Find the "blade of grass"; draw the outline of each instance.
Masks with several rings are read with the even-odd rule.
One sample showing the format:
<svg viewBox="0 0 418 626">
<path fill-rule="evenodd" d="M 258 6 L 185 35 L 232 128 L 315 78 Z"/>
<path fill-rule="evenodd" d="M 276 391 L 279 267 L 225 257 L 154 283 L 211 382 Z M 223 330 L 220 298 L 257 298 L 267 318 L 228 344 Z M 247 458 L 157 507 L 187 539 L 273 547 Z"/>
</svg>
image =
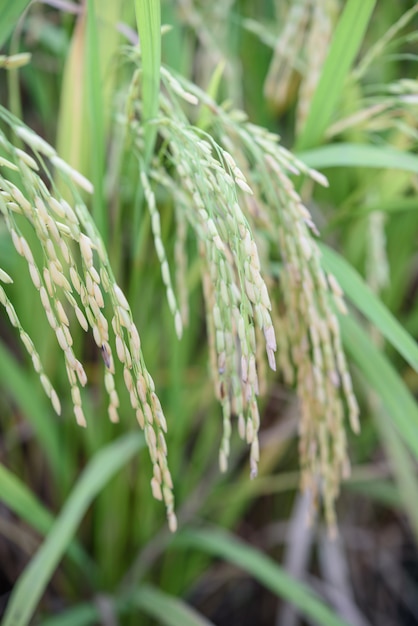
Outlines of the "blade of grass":
<svg viewBox="0 0 418 626">
<path fill-rule="evenodd" d="M 358 54 L 370 19 L 375 5 L 375 0 L 348 0 L 346 3 L 334 33 L 327 57 L 324 64 L 319 82 L 313 98 L 306 123 L 296 143 L 297 151 L 305 150 L 320 143 L 329 124 L 341 96 L 346 78 Z"/>
<path fill-rule="evenodd" d="M 359 368 L 365 381 L 375 390 L 389 414 L 393 423 L 416 459 L 418 457 L 418 407 L 409 390 L 383 353 L 379 351 L 359 324 L 352 316 L 340 316 L 339 321 L 345 349 Z"/>
<path fill-rule="evenodd" d="M 2 374 L 2 383 L 3 389 L 7 389 L 13 400 L 28 420 L 33 428 L 47 458 L 57 482 L 64 478 L 69 469 L 68 460 L 66 456 L 65 448 L 59 440 L 57 421 L 52 415 L 52 408 L 48 407 L 47 401 L 26 372 L 0 341 L 0 370 Z"/>
<path fill-rule="evenodd" d="M 135 0 L 135 7 L 137 26 L 140 42 L 142 65 L 142 83 L 143 123 L 145 127 L 145 163 L 148 164 L 153 151 L 156 137 L 156 127 L 147 123 L 157 116 L 160 84 L 161 46 L 161 15 L 160 0 Z"/>
<path fill-rule="evenodd" d="M 401 170 L 418 173 L 418 158 L 416 155 L 384 145 L 378 146 L 350 143 L 339 143 L 324 146 L 304 152 L 298 153 L 298 157 L 310 167 L 318 169 L 338 167 L 380 168 Z"/>
<path fill-rule="evenodd" d="M 161 11 L 160 0 L 135 0 L 135 12 L 140 43 L 142 66 L 142 120 L 144 127 L 145 148 L 144 153 L 144 166 L 146 171 L 154 149 L 157 133 L 156 125 L 148 123 L 158 114 L 158 106 L 160 86 L 161 48 Z M 136 213 L 134 220 L 134 264 L 131 282 L 131 294 L 136 298 L 139 281 L 139 266 L 141 250 L 141 239 L 137 234 L 140 230 L 139 217 Z M 143 203 L 142 187 L 140 189 L 139 205 Z"/>
<path fill-rule="evenodd" d="M 207 530 L 186 530 L 173 540 L 173 547 L 193 548 L 224 559 L 243 569 L 273 592 L 279 596 L 295 605 L 301 614 L 322 626 L 348 626 L 346 622 L 338 616 L 316 595 L 305 585 L 294 579 L 268 557 L 256 549 L 235 538 L 233 535 L 217 529 Z"/>
<path fill-rule="evenodd" d="M 376 421 L 389 458 L 402 502 L 403 506 L 403 510 L 407 513 L 411 527 L 416 537 L 418 537 L 418 510 L 416 504 L 418 501 L 418 481 L 416 469 L 411 460 L 409 452 L 387 415 L 385 410 L 378 407 L 376 414 Z"/>
<path fill-rule="evenodd" d="M 37 499 L 34 495 L 15 475 L 2 465 L 0 463 L 0 500 L 12 511 L 32 527 L 45 536 L 54 523 L 54 517 Z M 94 571 L 94 565 L 90 559 L 78 543 L 73 542 L 68 549 L 68 554 L 79 567 L 81 571 L 89 573 L 90 579 L 96 574 Z"/>
<path fill-rule="evenodd" d="M 352 302 L 383 335 L 414 369 L 418 372 L 418 345 L 380 300 L 376 297 L 354 268 L 340 255 L 327 246 L 320 244 L 322 255 L 322 263 L 325 269 L 335 275 L 343 290 L 347 296 Z"/>
<path fill-rule="evenodd" d="M 108 234 L 108 222 L 103 189 L 105 157 L 104 140 L 105 134 L 103 114 L 103 97 L 101 84 L 102 76 L 100 62 L 97 23 L 94 0 L 87 0 L 86 54 L 87 58 L 87 101 L 90 121 L 89 125 L 91 137 L 92 155 L 92 177 L 94 186 L 93 205 L 93 217 L 106 245 Z"/>
<path fill-rule="evenodd" d="M 15 27 L 21 15 L 30 4 L 31 0 L 15 0 L 12 2 L 7 1 L 1 3 L 0 10 L 0 48 L 2 47 Z"/>
<path fill-rule="evenodd" d="M 24 626 L 30 622 L 39 601 L 49 581 L 75 533 L 83 517 L 94 498 L 117 471 L 121 469 L 139 450 L 144 444 L 144 438 L 140 433 L 129 434 L 110 444 L 95 455 L 84 471 L 57 518 L 46 539 L 23 573 L 19 578 L 13 590 L 2 624 L 6 626 Z"/>
<path fill-rule="evenodd" d="M 391 26 L 379 40 L 375 42 L 373 46 L 368 51 L 361 60 L 358 66 L 353 73 L 353 77 L 356 81 L 361 79 L 367 70 L 378 57 L 382 54 L 389 43 L 414 17 L 418 10 L 418 5 L 416 4 L 409 9 L 409 10 L 402 14 L 400 18 L 393 24 Z"/>
<path fill-rule="evenodd" d="M 159 624 L 163 624 L 167 626 L 177 626 L 180 624 L 183 626 L 213 626 L 213 623 L 202 616 L 196 610 L 189 606 L 182 600 L 165 593 L 149 585 L 143 585 L 133 596 L 128 604 L 132 604 L 139 608 L 143 609 L 147 614 L 155 618 Z"/>
<path fill-rule="evenodd" d="M 217 65 L 213 73 L 206 91 L 211 98 L 216 101 L 220 88 L 226 64 L 224 60 L 221 60 Z M 198 118 L 195 125 L 203 130 L 209 128 L 213 118 L 213 114 L 208 107 L 202 104 L 200 110 Z"/>
<path fill-rule="evenodd" d="M 141 609 L 145 613 L 155 618 L 160 625 L 175 626 L 213 626 L 213 623 L 202 616 L 194 609 L 181 600 L 161 591 L 150 585 L 141 585 L 141 587 L 128 594 L 114 598 L 113 607 L 118 614 L 132 615 L 134 609 Z M 41 621 L 42 626 L 78 626 L 86 626 L 97 624 L 100 616 L 97 606 L 85 603 L 77 606 L 57 616 Z"/>
<path fill-rule="evenodd" d="M 85 87 L 86 89 L 86 16 L 84 10 L 77 18 L 72 34 L 70 46 L 66 56 L 65 66 L 62 75 L 56 139 L 56 148 L 61 157 L 73 167 L 88 177 L 90 176 L 91 167 L 90 160 L 91 156 L 88 149 L 89 130 L 87 124 Z M 58 187 L 63 193 L 68 195 L 67 188 L 59 182 Z"/>
<path fill-rule="evenodd" d="M 10 112 L 18 118 L 23 119 L 22 95 L 21 88 L 21 75 L 20 68 L 18 68 L 7 71 L 8 85 L 8 105 Z M 8 53 L 14 55 L 19 53 L 22 33 L 20 28 L 16 28 L 11 36 Z"/>
<path fill-rule="evenodd" d="M 99 623 L 100 615 L 96 604 L 90 603 L 83 603 L 62 612 L 58 615 L 40 620 L 40 626 L 94 626 Z"/>
<path fill-rule="evenodd" d="M 396 213 L 403 213 L 411 211 L 417 211 L 418 207 L 418 200 L 415 198 L 405 198 L 401 196 L 396 196 L 392 199 L 389 199 L 381 202 L 353 207 L 354 206 L 349 206 L 343 209 L 328 221 L 327 230 L 330 230 L 343 223 L 353 219 L 364 217 L 378 211 L 387 214 L 391 216 Z"/>
<path fill-rule="evenodd" d="M 365 496 L 368 501 L 373 501 L 389 508 L 402 510 L 403 505 L 402 499 L 399 494 L 398 486 L 388 481 L 370 480 L 372 481 L 361 481 L 357 482 L 351 478 L 343 483 L 343 489 L 360 494 Z"/>
<path fill-rule="evenodd" d="M 0 463 L 0 499 L 5 504 L 17 515 L 29 523 L 35 529 L 45 535 L 53 521 L 53 516 L 37 499 L 31 491 L 20 481 L 20 479 Z"/>
</svg>

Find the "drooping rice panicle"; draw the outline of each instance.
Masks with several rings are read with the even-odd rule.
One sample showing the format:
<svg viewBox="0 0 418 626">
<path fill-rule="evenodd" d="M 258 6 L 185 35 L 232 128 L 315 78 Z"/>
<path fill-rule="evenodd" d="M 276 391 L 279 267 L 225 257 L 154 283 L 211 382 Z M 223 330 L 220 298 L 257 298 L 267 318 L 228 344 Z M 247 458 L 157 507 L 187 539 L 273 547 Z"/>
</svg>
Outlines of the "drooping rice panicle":
<svg viewBox="0 0 418 626">
<path fill-rule="evenodd" d="M 52 147 L 2 109 L 0 114 L 20 138 L 30 147 L 38 161 L 24 151 L 16 148 L 0 133 L 1 146 L 8 154 L 7 163 L 0 164 L 0 209 L 11 236 L 16 251 L 25 258 L 30 276 L 64 357 L 75 417 L 80 426 L 87 426 L 80 390 L 88 382 L 85 369 L 74 353 L 71 329 L 75 317 L 84 331 L 90 332 L 105 363 L 104 385 L 109 397 L 108 411 L 111 422 L 118 421 L 119 400 L 114 381 L 115 365 L 114 352 L 123 365 L 125 383 L 138 421 L 144 432 L 154 469 L 151 485 L 154 496 L 165 501 L 170 530 L 175 531 L 177 523 L 174 511 L 173 485 L 167 462 L 167 449 L 164 435 L 167 425 L 152 379 L 144 363 L 139 335 L 127 300 L 114 278 L 104 246 L 88 210 L 82 201 L 74 184 L 91 193 L 92 187 L 88 181 L 59 158 Z M 0 297 L 12 323 L 16 327 L 39 375 L 42 384 L 56 411 L 60 412 L 60 402 L 44 370 L 32 341 L 22 327 L 10 300 L 2 289 Z M 72 204 L 60 197 L 53 184 L 44 156 L 66 177 L 69 188 L 73 190 L 74 200 Z M 37 238 L 34 250 L 21 232 L 19 222 L 31 225 Z M 5 175 L 10 162 L 20 177 L 20 188 L 11 182 Z M 42 179 L 41 173 L 52 182 L 50 190 Z M 1 275 L 7 282 L 7 274 L 3 271 Z"/>
<path fill-rule="evenodd" d="M 216 394 L 222 406 L 223 430 L 219 459 L 221 469 L 225 471 L 229 454 L 232 416 L 237 416 L 239 434 L 251 445 L 251 476 L 257 472 L 259 415 L 257 401 L 262 370 L 256 339 L 262 330 L 269 365 L 274 370 L 276 365 L 275 353 L 285 381 L 295 383 L 301 405 L 300 444 L 303 487 L 322 494 L 328 523 L 334 525 L 334 504 L 340 481 L 349 471 L 343 415 L 347 412 L 352 428 L 358 431 L 358 411 L 343 351 L 333 303 L 341 312 L 346 309 L 334 277 L 326 275 L 320 264 L 320 253 L 315 241 L 318 231 L 309 212 L 302 202 L 289 177 L 303 173 L 320 184 L 328 184 L 323 176 L 305 165 L 279 144 L 277 136 L 248 122 L 241 112 L 220 107 L 197 87 L 178 77 L 181 87 L 172 89 L 173 81 L 166 79 L 167 69 L 163 74 L 165 89 L 160 98 L 160 116 L 157 121 L 164 148 L 153 164 L 149 179 L 171 194 L 176 211 L 180 211 L 197 238 L 203 263 L 202 277 L 211 365 Z M 270 300 L 254 232 L 261 227 L 264 234 L 262 262 L 266 261 L 272 251 L 282 259 L 279 277 L 281 313 L 272 317 Z M 213 119 L 210 135 L 192 126 L 179 103 L 183 91 L 193 95 L 210 110 Z M 141 145 L 141 134 L 131 120 L 126 120 L 137 144 Z M 163 156 L 170 161 L 172 171 L 169 177 L 160 164 Z M 135 113 L 140 119 L 140 107 Z"/>
</svg>

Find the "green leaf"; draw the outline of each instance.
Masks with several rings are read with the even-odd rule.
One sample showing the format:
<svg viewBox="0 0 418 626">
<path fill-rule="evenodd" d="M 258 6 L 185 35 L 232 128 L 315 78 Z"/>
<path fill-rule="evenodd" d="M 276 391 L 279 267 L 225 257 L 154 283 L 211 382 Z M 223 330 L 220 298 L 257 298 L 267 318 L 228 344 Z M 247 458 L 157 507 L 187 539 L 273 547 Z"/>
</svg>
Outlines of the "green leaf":
<svg viewBox="0 0 418 626">
<path fill-rule="evenodd" d="M 362 144 L 342 143 L 338 143 L 320 147 L 315 149 L 300 153 L 297 156 L 310 167 L 317 169 L 337 167 L 382 168 L 400 170 L 416 173 L 418 173 L 418 156 L 386 145 L 377 146 Z"/>
<path fill-rule="evenodd" d="M 144 137 L 145 141 L 144 156 L 144 166 L 147 171 L 154 149 L 157 133 L 157 125 L 148 123 L 157 116 L 159 107 L 160 79 L 161 53 L 161 11 L 160 0 L 135 0 L 135 9 L 138 33 L 140 42 L 142 75 L 142 118 L 144 126 Z M 132 290 L 132 295 L 136 295 L 137 285 L 139 284 L 138 269 L 141 251 L 141 245 L 139 217 L 139 212 L 137 209 L 134 219 L 133 227 L 136 237 L 134 245 L 134 269 L 131 280 Z M 142 206 L 143 198 L 142 186 L 140 187 L 138 198 L 138 205 Z"/>
<path fill-rule="evenodd" d="M 57 480 L 65 473 L 68 467 L 66 456 L 66 449 L 59 440 L 57 420 L 47 400 L 40 391 L 41 385 L 37 387 L 32 379 L 24 369 L 9 352 L 0 341 L 0 366 L 2 387 L 11 395 L 15 403 L 27 418 L 34 430 Z"/>
<path fill-rule="evenodd" d="M 318 596 L 302 583 L 294 579 L 268 557 L 256 549 L 237 539 L 229 533 L 215 529 L 208 530 L 186 530 L 173 540 L 173 546 L 192 548 L 220 557 L 243 569 L 276 594 L 296 606 L 300 613 L 321 626 L 349 626 L 346 622 L 336 615 Z"/>
<path fill-rule="evenodd" d="M 418 537 L 418 510 L 416 504 L 418 500 L 418 481 L 415 466 L 411 459 L 409 452 L 389 418 L 384 408 L 378 407 L 376 414 L 376 421 L 384 443 L 397 485 L 397 489 L 403 504 L 403 509 L 407 514 L 416 538 Z"/>
<path fill-rule="evenodd" d="M 30 622 L 39 601 L 49 581 L 75 533 L 91 502 L 112 477 L 135 455 L 144 444 L 144 437 L 138 433 L 130 433 L 98 452 L 88 464 L 57 518 L 46 539 L 18 580 L 13 591 L 1 626 L 24 626 Z"/>
<path fill-rule="evenodd" d="M 35 529 L 45 535 L 53 522 L 53 516 L 37 499 L 27 487 L 22 483 L 18 477 L 0 463 L 0 500 L 17 515 L 28 523 Z"/>
<path fill-rule="evenodd" d="M 219 91 L 225 68 L 225 61 L 222 59 L 215 68 L 206 91 L 211 98 L 216 101 L 218 96 Z M 200 110 L 198 118 L 195 125 L 203 130 L 208 130 L 213 118 L 213 113 L 208 106 L 201 104 Z"/>
<path fill-rule="evenodd" d="M 416 212 L 418 209 L 418 200 L 415 198 L 405 198 L 401 196 L 396 196 L 396 197 L 378 202 L 354 207 L 350 206 L 344 209 L 331 217 L 328 224 L 328 228 L 335 228 L 336 225 L 340 225 L 343 222 L 358 218 L 362 218 L 375 212 L 385 213 L 391 216 L 396 213 Z"/>
<path fill-rule="evenodd" d="M 40 626 L 94 626 L 99 623 L 100 615 L 96 604 L 90 603 L 83 603 L 64 611 L 57 615 L 44 619 L 40 620 Z"/>
<path fill-rule="evenodd" d="M 89 123 L 91 138 L 91 146 L 94 146 L 92 157 L 92 175 L 94 187 L 93 204 L 93 217 L 106 245 L 108 234 L 107 208 L 105 204 L 103 189 L 105 154 L 104 142 L 105 132 L 103 114 L 103 95 L 101 82 L 102 78 L 97 27 L 97 18 L 94 0 L 87 0 L 87 30 L 86 34 L 87 80 L 87 97 L 89 116 Z"/>
<path fill-rule="evenodd" d="M 33 493 L 10 471 L 0 463 L 0 500 L 12 511 L 32 527 L 45 536 L 53 524 L 54 520 L 52 513 L 45 508 L 37 499 Z M 88 572 L 92 578 L 96 573 L 94 570 L 94 565 L 79 544 L 73 542 L 68 549 L 68 554 L 79 567 L 81 571 Z"/>
<path fill-rule="evenodd" d="M 213 626 L 213 623 L 199 614 L 196 610 L 189 606 L 183 601 L 159 590 L 149 585 L 142 585 L 140 589 L 131 598 L 129 604 L 133 604 L 158 620 L 158 624 L 163 624 L 167 626 Z"/>
<path fill-rule="evenodd" d="M 296 143 L 297 150 L 305 150 L 320 143 L 331 120 L 343 90 L 345 80 L 358 54 L 375 4 L 375 0 L 348 0 L 337 25 L 322 71 L 318 85 L 313 97 L 306 123 Z"/>
<path fill-rule="evenodd" d="M 399 494 L 399 490 L 397 486 L 391 482 L 383 480 L 357 481 L 351 478 L 343 483 L 343 489 L 358 493 L 364 496 L 369 502 L 374 501 L 381 505 L 394 509 L 402 509 L 402 500 Z"/>
<path fill-rule="evenodd" d="M 145 161 L 148 165 L 153 151 L 156 137 L 156 126 L 147 123 L 157 116 L 160 85 L 161 43 L 161 13 L 160 0 L 135 0 L 135 6 L 137 26 L 140 42 L 142 65 L 142 113 L 145 126 Z"/>
<path fill-rule="evenodd" d="M 213 623 L 201 615 L 193 608 L 187 605 L 184 601 L 169 594 L 163 592 L 150 585 L 146 584 L 134 590 L 113 598 L 112 606 L 118 615 L 136 615 L 135 609 L 140 609 L 141 613 L 145 613 L 155 618 L 159 625 L 174 626 L 213 626 Z M 90 626 L 98 623 L 100 616 L 97 606 L 91 603 L 84 603 L 76 606 L 56 616 L 42 621 L 41 626 Z"/>
<path fill-rule="evenodd" d="M 365 381 L 376 391 L 399 433 L 416 458 L 418 460 L 418 406 L 406 385 L 394 369 L 384 354 L 379 351 L 359 324 L 352 316 L 340 316 L 339 320 L 344 346 L 347 351 L 359 368 Z"/>
<path fill-rule="evenodd" d="M 376 297 L 354 268 L 340 255 L 325 245 L 320 245 L 322 256 L 322 266 L 336 277 L 346 295 L 352 302 L 380 331 L 384 336 L 414 369 L 418 372 L 418 345 L 380 300 Z"/>
<path fill-rule="evenodd" d="M 30 3 L 31 0 L 14 0 L 12 1 L 6 0 L 0 3 L 0 48 L 3 46 L 9 36 L 15 28 L 20 17 Z"/>
</svg>

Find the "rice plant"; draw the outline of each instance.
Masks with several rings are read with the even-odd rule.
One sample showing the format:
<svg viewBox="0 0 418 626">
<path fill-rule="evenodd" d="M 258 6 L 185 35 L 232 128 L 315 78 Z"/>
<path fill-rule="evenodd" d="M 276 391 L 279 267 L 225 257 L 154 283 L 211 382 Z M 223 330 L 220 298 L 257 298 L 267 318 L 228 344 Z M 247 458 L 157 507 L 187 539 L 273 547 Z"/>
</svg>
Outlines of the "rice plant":
<svg viewBox="0 0 418 626">
<path fill-rule="evenodd" d="M 3 217 L 0 300 L 4 310 L 0 356 L 4 377 L 4 451 L 0 478 L 7 514 L 22 522 L 16 536 L 4 524 L 5 553 L 15 544 L 23 572 L 6 567 L 10 587 L 3 624 L 46 623 L 105 623 L 108 610 L 124 623 L 210 623 L 198 611 L 199 580 L 209 581 L 212 554 L 241 567 L 283 601 L 276 614 L 284 620 L 291 603 L 307 618 L 321 624 L 349 624 L 365 607 L 353 597 L 345 608 L 302 582 L 303 573 L 289 566 L 297 544 L 288 539 L 282 565 L 266 555 L 268 545 L 246 546 L 238 537 L 260 493 L 289 506 L 280 486 L 282 475 L 296 503 L 286 522 L 312 544 L 315 530 L 326 526 L 326 541 L 318 530 L 318 550 L 334 550 L 345 527 L 344 506 L 337 512 L 341 484 L 347 484 L 347 501 L 370 460 L 371 444 L 380 445 L 394 469 L 390 480 L 415 533 L 418 525 L 411 501 L 417 489 L 415 474 L 417 408 L 410 389 L 417 371 L 416 316 L 411 304 L 415 223 L 412 195 L 416 187 L 416 80 L 401 75 L 400 53 L 413 43 L 416 6 L 389 10 L 371 1 L 327 2 L 270 3 L 267 13 L 239 2 L 208 9 L 197 2 L 96 3 L 90 0 L 83 4 L 52 2 L 27 7 L 27 1 L 2 9 L 0 72 L 6 88 L 0 104 L 0 210 Z M 23 559 L 24 536 L 39 544 L 39 532 L 46 539 Z M 260 64 L 246 58 L 245 45 L 259 53 Z M 277 521 L 262 511 L 262 528 Z M 154 500 L 163 500 L 168 524 L 161 519 L 161 508 Z M 393 238 L 387 224 L 395 220 L 399 234 Z M 248 619 L 271 624 L 272 614 Z M 207 615 L 221 625 L 224 618 L 214 610 Z M 52 58 L 59 82 L 46 68 Z M 282 116 L 288 121 L 282 137 L 278 133 Z M 404 234 L 404 247 L 399 259 L 395 250 Z M 370 482 L 370 495 L 378 492 L 378 479 Z M 251 81 L 260 86 L 256 94 L 247 92 Z M 416 60 L 405 53 L 410 73 Z M 55 417 L 38 391 L 46 393 Z M 409 282 L 400 276 L 408 265 Z M 281 435 L 283 418 L 290 428 Z"/>
</svg>

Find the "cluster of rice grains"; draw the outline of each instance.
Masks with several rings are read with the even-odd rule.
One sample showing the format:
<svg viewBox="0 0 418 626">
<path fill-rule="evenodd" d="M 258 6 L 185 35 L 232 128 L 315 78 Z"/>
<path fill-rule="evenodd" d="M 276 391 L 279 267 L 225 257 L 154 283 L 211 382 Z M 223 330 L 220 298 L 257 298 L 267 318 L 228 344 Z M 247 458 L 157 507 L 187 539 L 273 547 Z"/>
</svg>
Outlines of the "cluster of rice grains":
<svg viewBox="0 0 418 626">
<path fill-rule="evenodd" d="M 167 452 L 165 439 L 166 421 L 156 394 L 153 381 L 144 364 L 139 335 L 133 321 L 128 302 L 113 276 L 105 249 L 92 220 L 76 189 L 75 184 L 91 193 L 93 188 L 88 181 L 59 158 L 53 148 L 34 133 L 21 125 L 2 109 L 0 115 L 13 129 L 17 136 L 27 144 L 36 156 L 37 161 L 24 151 L 15 148 L 0 131 L 0 142 L 3 153 L 9 157 L 0 159 L 0 210 L 4 218 L 16 250 L 26 260 L 31 279 L 38 292 L 49 323 L 63 352 L 76 420 L 80 426 L 87 426 L 83 411 L 80 388 L 86 385 L 87 379 L 85 369 L 74 353 L 71 331 L 72 319 L 71 310 L 85 332 L 90 331 L 102 354 L 105 365 L 104 383 L 109 397 L 108 413 L 111 422 L 117 422 L 119 401 L 114 380 L 115 368 L 112 343 L 123 366 L 124 379 L 137 420 L 144 431 L 153 466 L 152 491 L 156 498 L 165 501 L 170 529 L 174 531 L 177 525 L 174 509 L 171 477 L 167 465 Z M 57 414 L 61 411 L 59 398 L 45 373 L 38 353 L 31 339 L 22 327 L 15 310 L 4 290 L 0 286 L 0 299 L 12 323 L 17 330 Z M 50 180 L 52 190 L 54 186 L 45 163 L 46 157 L 73 190 L 75 201 L 73 207 L 57 194 L 52 195 L 40 176 L 38 162 L 42 167 L 42 174 Z M 22 234 L 23 221 L 33 226 L 39 246 L 32 250 L 27 239 Z M 21 180 L 20 189 L 7 178 L 7 170 L 13 170 Z M 9 275 L 1 270 L 0 279 L 4 282 L 13 282 Z M 105 314 L 105 309 L 110 310 L 109 321 Z M 110 318 L 112 330 L 108 329 Z"/>
<path fill-rule="evenodd" d="M 215 389 L 222 406 L 223 416 L 223 436 L 219 456 L 221 470 L 226 471 L 230 448 L 231 416 L 237 416 L 240 435 L 251 445 L 251 475 L 256 476 L 259 456 L 258 440 L 259 416 L 256 397 L 260 391 L 256 363 L 256 325 L 264 334 L 267 357 L 271 367 L 275 369 L 276 340 L 270 313 L 271 306 L 266 285 L 260 273 L 260 264 L 256 245 L 249 224 L 238 203 L 237 189 L 252 194 L 243 174 L 229 153 L 185 123 L 165 117 L 159 120 L 159 130 L 167 145 L 167 154 L 176 168 L 182 188 L 178 192 L 174 188 L 177 183 L 156 168 L 151 173 L 155 180 L 167 187 L 179 201 L 178 210 L 183 212 L 197 235 L 204 268 L 202 279 L 205 299 L 212 370 L 215 377 Z M 159 252 L 170 307 L 177 318 L 179 314 L 172 299 L 170 282 L 164 276 L 165 261 Z M 154 220 L 154 203 L 147 184 L 147 199 Z M 167 114 L 170 109 L 170 101 L 162 97 L 162 107 Z M 183 98 L 184 94 L 171 79 L 169 83 Z M 156 237 L 157 251 L 161 245 Z"/>
<path fill-rule="evenodd" d="M 343 414 L 347 411 L 352 429 L 358 431 L 358 410 L 341 344 L 338 321 L 334 309 L 346 312 L 341 290 L 334 276 L 326 275 L 320 264 L 320 254 L 314 238 L 317 233 L 313 222 L 288 176 L 302 173 L 322 184 L 328 184 L 321 175 L 305 166 L 279 145 L 277 137 L 247 122 L 243 113 L 221 107 L 193 85 L 179 78 L 180 83 L 163 68 L 162 75 L 165 87 L 160 96 L 160 115 L 157 121 L 163 147 L 158 158 L 154 159 L 146 186 L 152 219 L 155 211 L 155 200 L 150 190 L 151 184 L 162 186 L 172 197 L 176 212 L 182 216 L 181 223 L 190 225 L 197 238 L 203 263 L 202 281 L 205 301 L 212 373 L 223 414 L 223 436 L 219 453 L 220 468 L 225 471 L 230 448 L 231 418 L 237 417 L 239 434 L 251 445 L 251 477 L 257 474 L 259 417 L 257 398 L 265 369 L 263 352 L 271 368 L 275 370 L 275 353 L 278 348 L 278 363 L 287 382 L 296 386 L 301 405 L 300 444 L 303 487 L 321 495 L 330 528 L 335 524 L 334 507 L 341 478 L 349 472 Z M 264 267 L 269 271 L 268 253 L 280 258 L 281 315 L 272 313 L 266 282 L 261 275 L 259 253 L 264 247 Z M 212 125 L 209 134 L 191 125 L 180 104 L 182 100 L 192 105 L 200 104 L 209 111 Z M 126 118 L 139 148 L 142 140 L 131 109 Z M 177 306 L 171 294 L 171 282 L 166 275 L 164 280 L 172 313 L 178 315 Z M 176 247 L 176 261 L 184 268 L 185 261 Z M 260 338 L 264 340 L 265 350 L 260 350 Z M 257 246 L 254 233 L 260 233 Z M 167 175 L 167 159 L 171 173 Z"/>
<path fill-rule="evenodd" d="M 327 183 L 318 173 L 306 167 L 278 144 L 277 136 L 249 123 L 243 113 L 220 107 L 201 90 L 161 68 L 164 88 L 160 93 L 160 111 L 156 121 L 162 147 L 148 168 L 142 167 L 143 133 L 140 102 L 136 99 L 138 71 L 128 93 L 126 116 L 119 116 L 140 162 L 140 181 L 150 213 L 152 229 L 168 301 L 179 338 L 187 321 L 186 253 L 187 227 L 191 227 L 197 239 L 202 260 L 202 277 L 213 378 L 223 414 L 223 434 L 219 456 L 220 467 L 225 472 L 229 456 L 232 419 L 237 418 L 239 435 L 250 444 L 251 477 L 257 475 L 259 415 L 257 397 L 264 384 L 265 362 L 274 370 L 276 349 L 280 368 L 287 383 L 295 384 L 301 404 L 300 445 L 303 487 L 321 495 L 330 528 L 335 524 L 334 505 L 341 478 L 349 472 L 343 414 L 347 411 L 353 431 L 358 431 L 358 410 L 341 343 L 335 308 L 345 311 L 341 290 L 334 278 L 324 273 L 315 239 L 315 226 L 288 176 L 302 173 L 322 184 Z M 112 342 L 124 370 L 124 378 L 139 424 L 144 430 L 154 468 L 151 484 L 154 496 L 166 502 L 170 529 L 176 529 L 171 478 L 167 465 L 165 440 L 166 422 L 150 376 L 145 367 L 139 337 L 126 299 L 114 279 L 104 247 L 86 208 L 75 190 L 73 206 L 49 190 L 38 173 L 38 162 L 55 189 L 44 162 L 46 158 L 66 181 L 91 193 L 91 184 L 59 158 L 53 148 L 0 109 L 0 114 L 34 153 L 38 161 L 11 145 L 4 135 L 0 134 L 1 147 L 8 158 L 0 159 L 0 206 L 17 252 L 26 259 L 31 277 L 64 355 L 77 423 L 85 425 L 80 389 L 88 380 L 82 364 L 75 356 L 67 311 L 72 310 L 84 330 L 90 330 L 106 364 L 105 384 L 109 397 L 109 417 L 117 422 L 118 396 L 115 387 Z M 179 234 L 175 247 L 177 300 L 161 235 L 160 220 L 154 189 L 164 188 L 174 201 Z M 23 330 L 11 302 L 2 288 L 0 299 L 20 335 L 56 411 L 60 411 L 59 399 L 46 375 L 32 341 Z M 268 275 L 273 273 L 269 256 L 280 260 L 280 313 L 273 314 L 266 281 L 261 274 L 260 254 Z M 18 228 L 22 217 L 33 226 L 42 251 L 42 264 Z M 190 124 L 183 105 L 201 107 L 204 128 L 210 128 L 210 134 Z M 16 171 L 22 180 L 21 190 L 1 175 L 8 168 Z M 105 312 L 105 299 L 109 302 L 112 313 L 111 332 Z M 10 283 L 10 277 L 1 271 L 0 279 Z"/>
</svg>

